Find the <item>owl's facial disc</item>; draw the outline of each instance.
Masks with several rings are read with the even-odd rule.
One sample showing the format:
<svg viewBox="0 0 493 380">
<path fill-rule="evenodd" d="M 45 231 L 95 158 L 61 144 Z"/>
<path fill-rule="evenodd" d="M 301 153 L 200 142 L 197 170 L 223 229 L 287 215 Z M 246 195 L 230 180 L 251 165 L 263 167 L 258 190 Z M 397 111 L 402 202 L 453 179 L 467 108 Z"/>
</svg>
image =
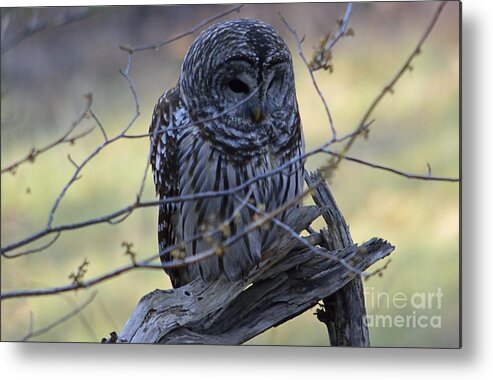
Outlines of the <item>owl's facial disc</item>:
<svg viewBox="0 0 493 380">
<path fill-rule="evenodd" d="M 207 120 L 200 124 L 200 132 L 215 145 L 233 151 L 242 146 L 250 156 L 264 150 L 270 144 L 284 147 L 298 131 L 299 121 L 291 54 L 286 44 L 273 27 L 258 20 L 245 19 L 227 21 L 213 25 L 200 34 L 192 44 L 184 59 L 179 81 L 180 97 L 192 120 Z"/>
</svg>

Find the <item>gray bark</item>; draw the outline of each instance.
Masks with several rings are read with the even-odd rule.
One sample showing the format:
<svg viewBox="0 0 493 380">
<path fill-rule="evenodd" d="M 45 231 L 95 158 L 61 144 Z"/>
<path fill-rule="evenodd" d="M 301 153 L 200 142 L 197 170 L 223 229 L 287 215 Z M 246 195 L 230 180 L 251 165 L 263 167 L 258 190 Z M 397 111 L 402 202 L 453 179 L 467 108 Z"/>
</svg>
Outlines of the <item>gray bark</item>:
<svg viewBox="0 0 493 380">
<path fill-rule="evenodd" d="M 330 344 L 334 346 L 347 346 L 368 347 L 370 344 L 368 328 L 363 322 L 366 317 L 366 312 L 363 287 L 361 276 L 356 276 L 355 278 L 336 292 L 323 299 L 323 307 L 317 310 L 317 318 L 327 326 Z M 325 182 L 321 180 L 320 172 L 306 175 L 307 186 L 314 188 L 317 183 L 316 190 L 312 196 L 316 205 L 320 207 L 325 207 L 322 215 L 327 225 L 327 229 L 320 231 L 324 241 L 321 245 L 330 250 L 337 250 L 353 246 L 353 241 L 348 226 L 333 197 Z"/>
</svg>

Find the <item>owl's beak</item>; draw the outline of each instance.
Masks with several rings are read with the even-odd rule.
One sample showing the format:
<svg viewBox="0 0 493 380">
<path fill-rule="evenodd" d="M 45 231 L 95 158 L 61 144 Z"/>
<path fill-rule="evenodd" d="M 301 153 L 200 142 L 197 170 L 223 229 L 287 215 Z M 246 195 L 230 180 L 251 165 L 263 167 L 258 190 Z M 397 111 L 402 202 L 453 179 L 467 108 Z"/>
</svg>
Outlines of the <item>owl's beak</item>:
<svg viewBox="0 0 493 380">
<path fill-rule="evenodd" d="M 257 123 L 263 120 L 264 116 L 262 101 L 258 96 L 254 96 L 249 101 L 246 106 L 247 115 L 249 116 L 254 123 Z"/>
<path fill-rule="evenodd" d="M 263 115 L 262 116 L 262 111 L 260 107 L 258 106 L 256 106 L 252 108 L 251 112 L 252 120 L 255 122 L 257 122 L 261 120 Z"/>
</svg>

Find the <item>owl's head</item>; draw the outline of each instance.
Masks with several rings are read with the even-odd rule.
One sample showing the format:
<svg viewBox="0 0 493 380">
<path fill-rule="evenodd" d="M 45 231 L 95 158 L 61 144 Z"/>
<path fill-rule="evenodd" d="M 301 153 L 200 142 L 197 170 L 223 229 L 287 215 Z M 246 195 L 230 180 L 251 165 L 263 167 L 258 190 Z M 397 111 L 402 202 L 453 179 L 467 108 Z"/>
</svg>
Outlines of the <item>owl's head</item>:
<svg viewBox="0 0 493 380">
<path fill-rule="evenodd" d="M 192 44 L 184 59 L 179 84 L 181 96 L 194 120 L 221 116 L 206 125 L 212 134 L 223 133 L 225 139 L 233 136 L 245 138 L 255 132 L 255 139 L 275 138 L 275 134 L 286 132 L 293 124 L 298 115 L 291 55 L 286 44 L 273 27 L 263 22 L 253 19 L 235 19 L 213 25 L 200 34 Z"/>
</svg>

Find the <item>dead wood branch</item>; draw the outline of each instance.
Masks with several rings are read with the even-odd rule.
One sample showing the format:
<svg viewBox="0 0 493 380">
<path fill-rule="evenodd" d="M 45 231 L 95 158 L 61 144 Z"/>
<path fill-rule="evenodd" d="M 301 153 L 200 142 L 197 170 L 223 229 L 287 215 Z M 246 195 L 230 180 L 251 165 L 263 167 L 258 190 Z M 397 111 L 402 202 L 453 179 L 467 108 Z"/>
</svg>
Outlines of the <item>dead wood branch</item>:
<svg viewBox="0 0 493 380">
<path fill-rule="evenodd" d="M 368 328 L 364 322 L 366 315 L 363 287 L 361 276 L 356 275 L 354 279 L 329 296 L 323 299 L 323 307 L 317 310 L 317 318 L 327 326 L 330 344 L 334 346 L 350 346 L 365 347 L 370 345 Z M 316 189 L 313 195 L 314 202 L 320 207 L 325 206 L 325 210 L 322 215 L 328 227 L 320 232 L 325 242 L 321 245 L 330 250 L 339 250 L 353 246 L 353 241 L 350 234 L 348 226 L 325 182 L 322 182 Z M 314 186 L 320 179 L 320 173 L 314 173 L 305 176 L 309 187 Z"/>
</svg>

